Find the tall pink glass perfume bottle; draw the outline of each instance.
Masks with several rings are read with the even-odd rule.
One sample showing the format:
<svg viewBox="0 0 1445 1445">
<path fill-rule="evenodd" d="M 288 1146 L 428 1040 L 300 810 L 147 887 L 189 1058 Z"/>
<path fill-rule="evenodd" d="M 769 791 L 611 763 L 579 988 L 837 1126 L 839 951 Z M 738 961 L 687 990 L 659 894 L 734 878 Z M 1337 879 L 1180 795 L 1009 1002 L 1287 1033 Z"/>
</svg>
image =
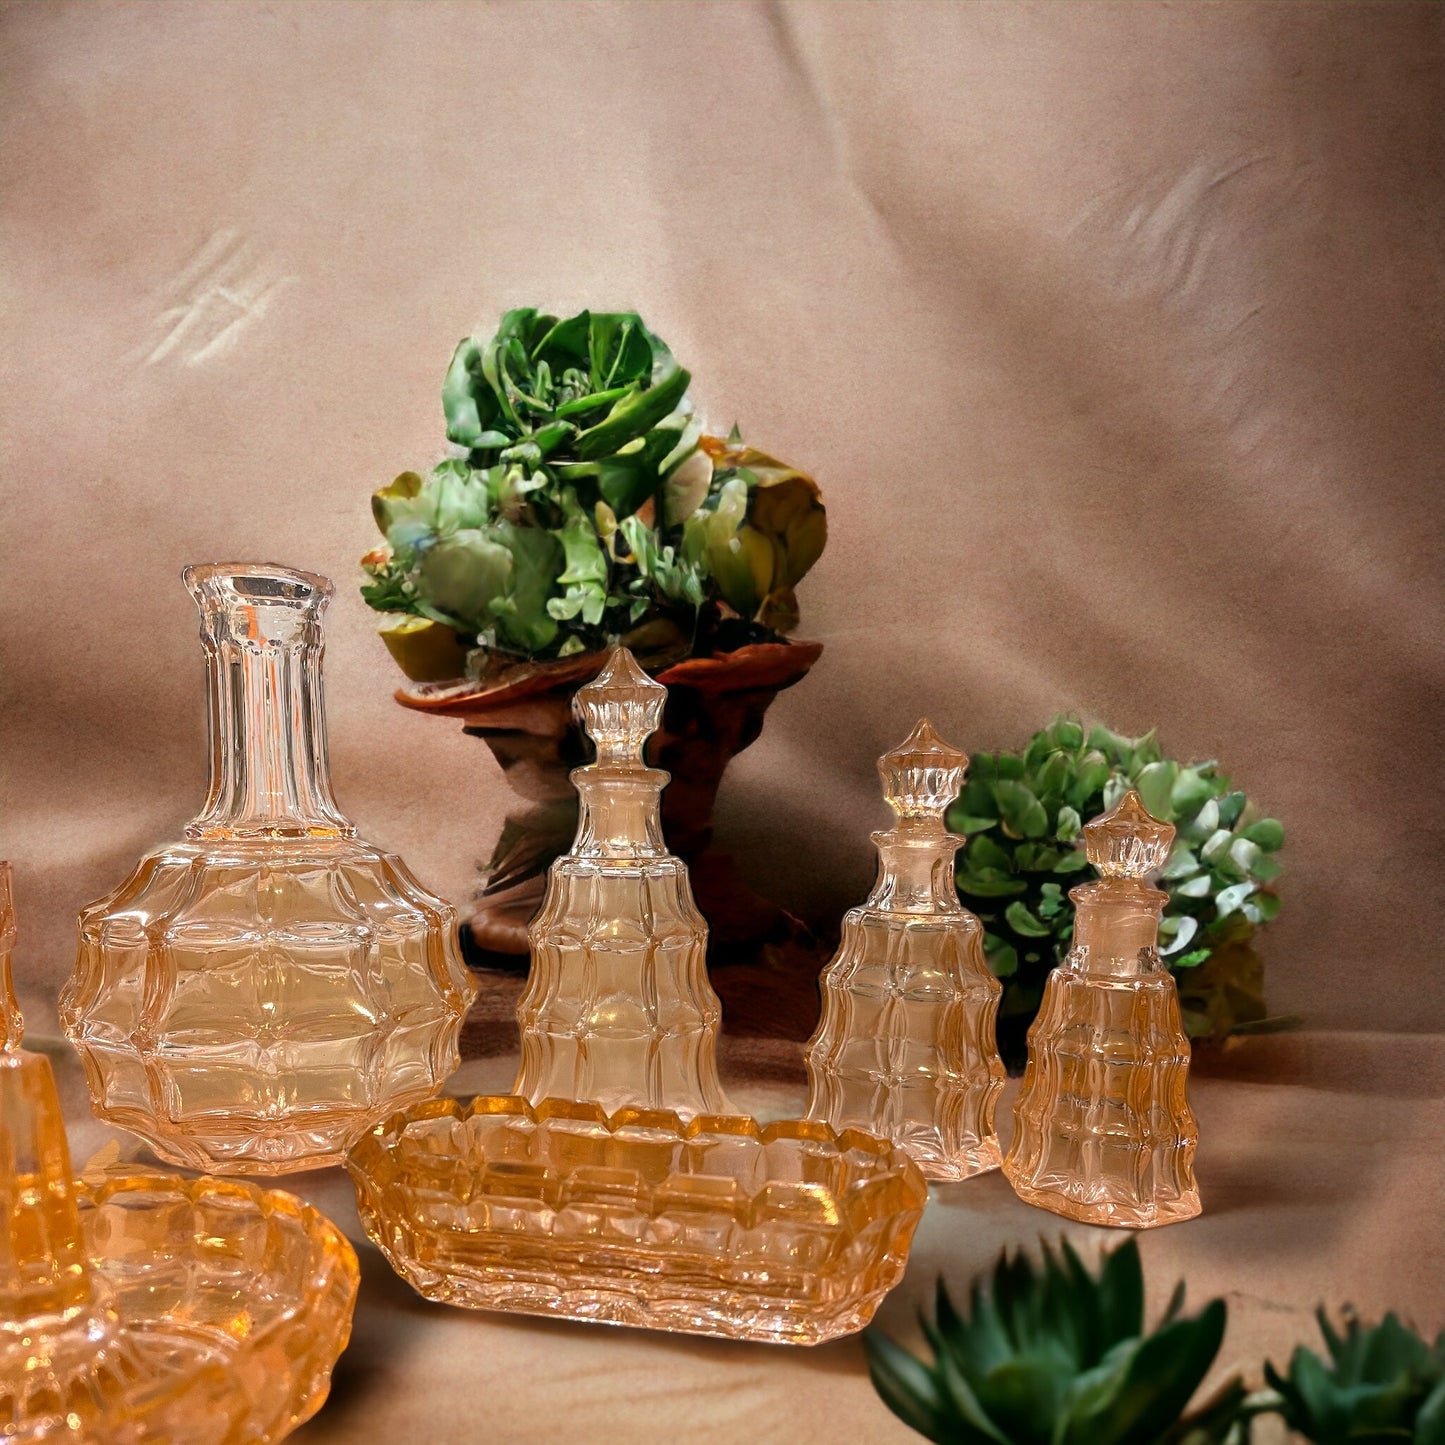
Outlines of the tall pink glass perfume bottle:
<svg viewBox="0 0 1445 1445">
<path fill-rule="evenodd" d="M 1071 950 L 1049 977 L 1039 1013 L 1028 1034 L 1029 1060 L 1015 1112 L 1015 1134 L 1003 1170 L 1023 1200 L 1085 1223 L 1143 1228 L 1192 1218 L 1201 1210 L 1193 1169 L 1198 1130 L 1186 1096 L 1190 1047 L 1183 1029 L 1175 982 L 1157 953 L 1158 923 L 1168 896 L 1147 881 L 1167 860 L 1176 830 L 1150 816 L 1137 793 L 1130 790 L 1115 807 L 1083 828 L 1086 852 L 1101 878 L 1070 891 L 1077 910 Z"/>
<path fill-rule="evenodd" d="M 984 960 L 981 922 L 960 905 L 954 881 L 954 855 L 964 839 L 946 830 L 943 813 L 962 786 L 968 758 L 941 740 L 925 718 L 899 748 L 878 760 L 885 795 L 896 816 L 894 827 L 872 835 L 879 852 L 879 876 L 867 903 L 845 914 L 841 947 L 821 977 L 822 1017 L 806 1053 L 810 1088 L 808 1115 L 838 1129 L 859 1126 L 901 1145 L 930 1179 L 958 1180 L 998 1167 L 1001 1158 L 993 1119 L 1004 1076 L 994 1030 L 1001 987 Z"/>
<path fill-rule="evenodd" d="M 331 795 L 321 680 L 322 616 L 333 589 L 324 577 L 269 565 L 189 566 L 183 577 L 198 605 L 209 678 L 211 773 L 207 803 L 179 841 L 150 853 L 115 891 L 82 911 L 77 967 L 61 999 L 62 1022 L 85 1062 L 94 1108 L 102 1118 L 138 1133 L 166 1160 L 208 1171 L 277 1173 L 338 1163 L 359 1134 L 397 1108 L 431 1096 L 457 1064 L 459 1026 L 476 987 L 456 952 L 454 909 L 422 887 L 398 858 L 361 841 Z"/>
<path fill-rule="evenodd" d="M 599 1103 L 608 1114 L 626 1106 L 670 1110 L 684 1117 L 729 1112 L 717 1073 L 716 1046 L 721 1010 L 704 965 L 708 929 L 693 900 L 686 865 L 669 853 L 662 837 L 659 807 L 667 772 L 646 766 L 642 749 L 660 721 L 667 690 L 648 677 L 625 647 L 617 647 L 597 678 L 576 692 L 576 712 L 597 748 L 596 760 L 570 775 L 580 795 L 579 826 L 572 849 L 551 864 L 544 902 L 530 928 L 531 968 L 518 1009 L 523 1056 L 514 1091 L 536 1105 L 548 1097 Z"/>
</svg>

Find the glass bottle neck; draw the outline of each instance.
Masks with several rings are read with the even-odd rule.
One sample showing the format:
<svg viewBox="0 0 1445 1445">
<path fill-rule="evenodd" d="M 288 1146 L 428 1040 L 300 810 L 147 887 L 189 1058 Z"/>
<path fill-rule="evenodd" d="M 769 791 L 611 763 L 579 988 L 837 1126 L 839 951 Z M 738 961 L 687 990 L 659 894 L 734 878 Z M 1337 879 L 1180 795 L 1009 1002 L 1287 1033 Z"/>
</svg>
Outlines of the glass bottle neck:
<svg viewBox="0 0 1445 1445">
<path fill-rule="evenodd" d="M 1124 978 L 1159 972 L 1164 968 L 1157 949 L 1159 922 L 1168 895 L 1148 884 L 1133 879 L 1105 879 L 1077 886 L 1069 894 L 1076 908 L 1073 942 L 1066 961 L 1073 971 L 1096 977 Z"/>
<path fill-rule="evenodd" d="M 188 838 L 352 836 L 355 831 L 337 807 L 331 793 L 321 673 L 322 645 L 321 618 L 332 591 L 327 579 L 278 567 L 221 565 L 186 569 L 185 578 L 201 612 L 201 636 L 208 669 L 210 784 L 205 807 L 186 829 Z"/>
<path fill-rule="evenodd" d="M 878 877 L 865 906 L 887 912 L 920 913 L 962 913 L 955 882 L 954 857 L 964 839 L 944 831 L 936 819 L 902 819 L 894 828 L 871 834 L 879 854 Z"/>
<path fill-rule="evenodd" d="M 668 855 L 661 828 L 660 813 L 661 790 L 670 778 L 664 770 L 648 768 L 618 768 L 602 764 L 575 769 L 570 776 L 579 794 L 579 826 L 571 852 L 574 857 L 624 860 L 661 858 Z"/>
</svg>

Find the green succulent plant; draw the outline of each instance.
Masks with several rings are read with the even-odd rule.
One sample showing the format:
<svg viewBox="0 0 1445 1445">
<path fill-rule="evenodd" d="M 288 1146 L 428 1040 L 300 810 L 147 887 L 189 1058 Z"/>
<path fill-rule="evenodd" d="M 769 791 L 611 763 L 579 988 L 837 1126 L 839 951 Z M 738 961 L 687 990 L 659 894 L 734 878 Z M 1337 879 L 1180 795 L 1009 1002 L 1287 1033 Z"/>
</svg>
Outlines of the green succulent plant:
<svg viewBox="0 0 1445 1445">
<path fill-rule="evenodd" d="M 1287 1374 L 1282 1375 L 1267 1363 L 1264 1373 L 1277 1398 L 1263 1402 L 1263 1408 L 1278 1412 L 1291 1429 L 1319 1445 L 1445 1445 L 1445 1332 L 1431 1345 L 1390 1313 L 1376 1327 L 1362 1327 L 1354 1316 L 1346 1313 L 1343 1334 L 1337 1333 L 1322 1309 L 1316 1315 L 1328 1350 L 1328 1361 L 1302 1345 L 1294 1351 Z"/>
<path fill-rule="evenodd" d="M 1221 1445 L 1241 1438 L 1242 1384 L 1234 1379 L 1192 1414 L 1185 1411 L 1219 1352 L 1226 1322 L 1226 1304 L 1216 1298 L 1194 1317 L 1180 1317 L 1184 1286 L 1177 1287 L 1160 1323 L 1146 1330 L 1143 1276 L 1137 1242 L 1130 1238 L 1104 1257 L 1097 1275 L 1089 1271 L 1066 1240 L 1057 1255 L 1045 1245 L 1039 1269 L 1022 1252 L 1002 1255 L 988 1283 L 974 1282 L 966 1314 L 959 1313 L 940 1279 L 934 1318 L 920 1317 L 933 1359 L 921 1360 L 873 1328 L 864 1335 L 871 1375 L 882 1400 L 905 1423 L 939 1445 Z"/>
<path fill-rule="evenodd" d="M 1259 926 L 1273 919 L 1281 904 L 1272 886 L 1281 872 L 1277 855 L 1285 834 L 1278 820 L 1259 817 L 1214 761 L 1186 764 L 1165 757 L 1153 733 L 1133 739 L 1062 716 L 1032 738 L 1022 751 L 974 754 L 966 785 L 947 816 L 951 829 L 970 836 L 958 856 L 957 883 L 962 900 L 985 924 L 988 961 L 1005 986 L 999 1014 L 999 1039 L 1006 1063 L 1022 1064 L 1027 1028 L 1037 1011 L 1048 974 L 1070 946 L 1075 912 L 1067 890 L 1091 876 L 1079 837 L 1085 821 L 1110 808 L 1132 787 L 1155 817 L 1175 824 L 1178 836 L 1159 884 L 1170 896 L 1161 924 L 1161 954 L 1178 981 L 1186 1030 L 1194 1037 L 1222 1038 L 1233 1032 L 1272 1025 L 1264 1002 L 1262 965 L 1248 944 Z"/>
<path fill-rule="evenodd" d="M 814 479 L 742 444 L 705 435 L 688 396 L 689 374 L 635 313 L 583 313 L 561 320 L 530 309 L 508 311 L 491 339 L 466 338 L 455 352 L 442 389 L 448 440 L 462 451 L 425 473 L 405 472 L 373 496 L 373 516 L 386 544 L 363 557 L 365 601 L 390 617 L 382 633 L 404 671 L 417 680 L 456 676 L 470 652 L 474 668 L 489 658 L 561 659 L 645 631 L 655 648 L 661 638 L 680 652 L 724 650 L 743 641 L 779 637 L 798 622 L 794 587 L 819 556 L 826 540 L 826 517 Z"/>
</svg>

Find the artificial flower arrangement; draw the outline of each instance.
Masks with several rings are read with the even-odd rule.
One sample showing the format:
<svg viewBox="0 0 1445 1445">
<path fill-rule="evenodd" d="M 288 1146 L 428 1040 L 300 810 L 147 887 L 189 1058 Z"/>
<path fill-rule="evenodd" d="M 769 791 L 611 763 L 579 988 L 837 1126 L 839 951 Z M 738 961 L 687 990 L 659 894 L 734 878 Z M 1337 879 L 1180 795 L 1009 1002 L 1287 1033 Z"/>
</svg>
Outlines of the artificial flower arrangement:
<svg viewBox="0 0 1445 1445">
<path fill-rule="evenodd" d="M 725 439 L 705 432 L 688 393 L 690 374 L 636 313 L 581 312 L 564 320 L 523 307 L 507 312 L 490 340 L 468 337 L 456 349 L 442 388 L 448 438 L 459 451 L 424 474 L 407 470 L 373 496 L 373 514 L 386 543 L 364 557 L 366 603 L 388 616 L 381 633 L 401 669 L 415 682 L 492 677 L 513 664 L 562 660 L 621 641 L 652 662 L 725 652 L 749 642 L 781 640 L 799 621 L 795 588 L 824 550 L 827 522 L 818 486 L 809 475 L 743 443 L 736 429 Z"/>
</svg>

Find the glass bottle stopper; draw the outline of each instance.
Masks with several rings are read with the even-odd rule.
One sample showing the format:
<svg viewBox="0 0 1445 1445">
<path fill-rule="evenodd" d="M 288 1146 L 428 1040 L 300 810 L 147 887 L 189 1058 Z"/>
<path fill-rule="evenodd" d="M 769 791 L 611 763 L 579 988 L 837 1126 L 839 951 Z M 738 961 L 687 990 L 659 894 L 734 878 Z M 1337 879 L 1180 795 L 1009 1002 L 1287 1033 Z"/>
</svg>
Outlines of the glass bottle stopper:
<svg viewBox="0 0 1445 1445">
<path fill-rule="evenodd" d="M 1145 880 L 1162 869 L 1169 856 L 1176 830 L 1172 824 L 1160 822 L 1147 811 L 1138 792 L 1130 789 L 1113 808 L 1083 826 L 1086 857 L 1103 879 Z"/>
<path fill-rule="evenodd" d="M 660 724 L 668 690 L 645 673 L 627 647 L 616 646 L 596 679 L 578 689 L 574 697 L 574 709 L 579 722 L 596 744 L 597 754 L 593 767 L 633 772 L 648 768 L 642 753 L 647 740 Z"/>
<path fill-rule="evenodd" d="M 920 720 L 906 740 L 897 748 L 880 757 L 877 765 L 886 799 L 900 820 L 932 820 L 942 831 L 944 812 L 962 789 L 969 760 L 967 754 L 943 741 L 925 717 Z"/>
</svg>

